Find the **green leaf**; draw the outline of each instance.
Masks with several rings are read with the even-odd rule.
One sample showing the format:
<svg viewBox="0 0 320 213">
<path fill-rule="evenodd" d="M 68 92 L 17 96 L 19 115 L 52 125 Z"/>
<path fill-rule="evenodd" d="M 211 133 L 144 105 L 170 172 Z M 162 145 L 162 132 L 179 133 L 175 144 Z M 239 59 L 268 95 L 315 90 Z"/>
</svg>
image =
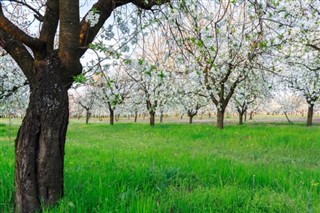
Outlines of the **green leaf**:
<svg viewBox="0 0 320 213">
<path fill-rule="evenodd" d="M 83 75 L 85 74 L 80 74 L 76 76 L 73 76 L 73 79 L 75 83 L 77 83 L 81 84 L 86 82 L 87 80 L 87 78 Z"/>
</svg>

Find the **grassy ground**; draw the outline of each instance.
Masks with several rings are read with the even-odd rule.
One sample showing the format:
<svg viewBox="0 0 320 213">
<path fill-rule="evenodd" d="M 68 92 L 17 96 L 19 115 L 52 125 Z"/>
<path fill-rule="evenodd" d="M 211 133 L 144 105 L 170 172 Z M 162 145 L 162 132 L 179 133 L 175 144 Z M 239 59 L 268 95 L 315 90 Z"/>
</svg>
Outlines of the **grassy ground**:
<svg viewBox="0 0 320 213">
<path fill-rule="evenodd" d="M 71 123 L 67 135 L 65 167 L 65 196 L 58 206 L 46 212 L 183 212 L 320 212 L 320 149 L 319 126 L 307 128 L 302 125 L 264 124 L 252 124 L 244 126 L 227 126 L 222 132 L 211 125 L 205 124 L 188 125 L 184 124 L 173 124 L 157 125 L 154 129 L 145 124 L 117 124 L 113 126 L 97 123 L 86 125 L 79 123 Z M 11 212 L 13 204 L 13 155 L 14 143 L 8 140 L 9 125 L 0 125 L 0 212 Z M 14 124 L 10 134 L 15 134 L 18 126 Z"/>
</svg>

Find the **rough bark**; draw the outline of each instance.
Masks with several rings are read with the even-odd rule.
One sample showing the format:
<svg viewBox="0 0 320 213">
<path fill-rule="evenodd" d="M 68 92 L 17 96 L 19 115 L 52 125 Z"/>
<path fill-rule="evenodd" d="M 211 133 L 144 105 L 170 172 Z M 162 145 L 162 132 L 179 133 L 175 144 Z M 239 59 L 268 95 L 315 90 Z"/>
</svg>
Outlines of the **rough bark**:
<svg viewBox="0 0 320 213">
<path fill-rule="evenodd" d="M 57 60 L 48 59 L 38 63 L 35 70 L 37 75 L 31 88 L 30 104 L 29 104 L 26 115 L 19 130 L 15 146 L 15 212 L 34 212 L 41 209 L 41 205 L 48 206 L 55 204 L 63 195 L 63 173 L 64 151 L 64 146 L 68 122 L 68 99 L 67 88 L 64 79 L 61 79 L 61 75 L 56 74 L 61 70 Z"/>
<path fill-rule="evenodd" d="M 313 114 L 314 108 L 313 110 L 314 106 L 312 105 L 311 104 L 308 108 L 307 124 L 307 126 L 312 126 L 313 124 L 312 125 L 313 119 Z"/>
</svg>

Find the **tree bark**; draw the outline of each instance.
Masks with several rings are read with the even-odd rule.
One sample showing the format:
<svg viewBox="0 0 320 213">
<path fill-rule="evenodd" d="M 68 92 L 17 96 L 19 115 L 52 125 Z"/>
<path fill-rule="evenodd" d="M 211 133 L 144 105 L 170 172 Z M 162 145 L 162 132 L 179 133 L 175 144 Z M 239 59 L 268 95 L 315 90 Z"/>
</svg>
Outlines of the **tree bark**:
<svg viewBox="0 0 320 213">
<path fill-rule="evenodd" d="M 292 123 L 288 116 L 287 112 L 284 112 L 284 114 L 288 122 L 288 123 Z"/>
<path fill-rule="evenodd" d="M 110 114 L 110 118 L 109 121 L 110 125 L 114 125 L 114 111 L 111 107 L 109 110 Z"/>
<path fill-rule="evenodd" d="M 189 115 L 189 124 L 192 124 L 193 123 L 193 119 L 194 115 Z"/>
<path fill-rule="evenodd" d="M 244 112 L 239 112 L 239 124 L 242 125 L 243 123 L 243 118 Z"/>
<path fill-rule="evenodd" d="M 155 126 L 155 112 L 152 111 L 149 113 L 150 117 L 150 126 Z"/>
<path fill-rule="evenodd" d="M 91 116 L 90 109 L 86 109 L 86 124 L 90 123 L 89 122 L 90 116 Z"/>
<path fill-rule="evenodd" d="M 160 117 L 160 123 L 163 123 L 163 116 L 164 118 L 163 112 L 161 112 Z"/>
<path fill-rule="evenodd" d="M 313 124 L 312 125 L 313 117 L 313 110 L 314 106 L 313 105 L 309 105 L 308 110 L 307 125 L 308 126 L 312 126 Z"/>
<path fill-rule="evenodd" d="M 135 124 L 137 122 L 138 114 L 137 110 L 136 112 L 135 110 L 135 115 L 134 120 Z"/>
<path fill-rule="evenodd" d="M 249 120 L 252 120 L 253 118 L 253 113 L 255 112 L 251 111 L 249 116 Z"/>
<path fill-rule="evenodd" d="M 217 115 L 217 127 L 221 129 L 225 128 L 224 127 L 224 116 L 225 110 L 218 110 Z"/>
<path fill-rule="evenodd" d="M 30 100 L 26 115 L 19 130 L 15 145 L 15 212 L 31 212 L 40 211 L 42 206 L 50 206 L 56 203 L 63 195 L 64 146 L 68 122 L 68 95 L 64 77 L 56 73 L 61 71 L 57 60 L 47 60 L 42 63 L 39 62 L 35 69 L 36 76 L 31 86 L 31 91 Z"/>
<path fill-rule="evenodd" d="M 224 110 L 218 110 L 217 115 L 217 126 L 219 129 L 223 129 L 224 127 Z"/>
</svg>

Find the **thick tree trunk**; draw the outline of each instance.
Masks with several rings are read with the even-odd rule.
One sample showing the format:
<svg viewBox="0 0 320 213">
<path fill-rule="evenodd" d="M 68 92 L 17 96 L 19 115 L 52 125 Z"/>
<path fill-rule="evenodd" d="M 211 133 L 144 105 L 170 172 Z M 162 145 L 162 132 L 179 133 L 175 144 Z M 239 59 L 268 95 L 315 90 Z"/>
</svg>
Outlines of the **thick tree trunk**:
<svg viewBox="0 0 320 213">
<path fill-rule="evenodd" d="M 223 110 L 219 111 L 217 113 L 217 127 L 221 129 L 225 128 L 224 127 L 224 115 L 225 111 Z"/>
<path fill-rule="evenodd" d="M 57 61 L 50 60 L 37 67 L 35 71 L 37 76 L 31 84 L 31 91 L 30 100 L 26 115 L 19 130 L 15 146 L 15 212 L 34 212 L 38 210 L 43 206 L 50 206 L 56 203 L 63 195 L 63 177 L 64 155 L 64 149 L 68 120 L 68 101 L 67 86 L 65 86 L 65 78 L 57 74 L 60 70 Z"/>
<path fill-rule="evenodd" d="M 151 112 L 149 113 L 150 117 L 150 126 L 155 126 L 155 112 Z"/>
<path fill-rule="evenodd" d="M 114 116 L 115 118 L 114 114 L 114 110 L 111 108 L 109 108 L 110 116 L 110 120 L 109 118 L 110 125 L 114 125 Z"/>
<path fill-rule="evenodd" d="M 312 105 L 308 107 L 308 113 L 307 122 L 307 126 L 312 126 L 313 116 L 313 105 Z"/>
</svg>

